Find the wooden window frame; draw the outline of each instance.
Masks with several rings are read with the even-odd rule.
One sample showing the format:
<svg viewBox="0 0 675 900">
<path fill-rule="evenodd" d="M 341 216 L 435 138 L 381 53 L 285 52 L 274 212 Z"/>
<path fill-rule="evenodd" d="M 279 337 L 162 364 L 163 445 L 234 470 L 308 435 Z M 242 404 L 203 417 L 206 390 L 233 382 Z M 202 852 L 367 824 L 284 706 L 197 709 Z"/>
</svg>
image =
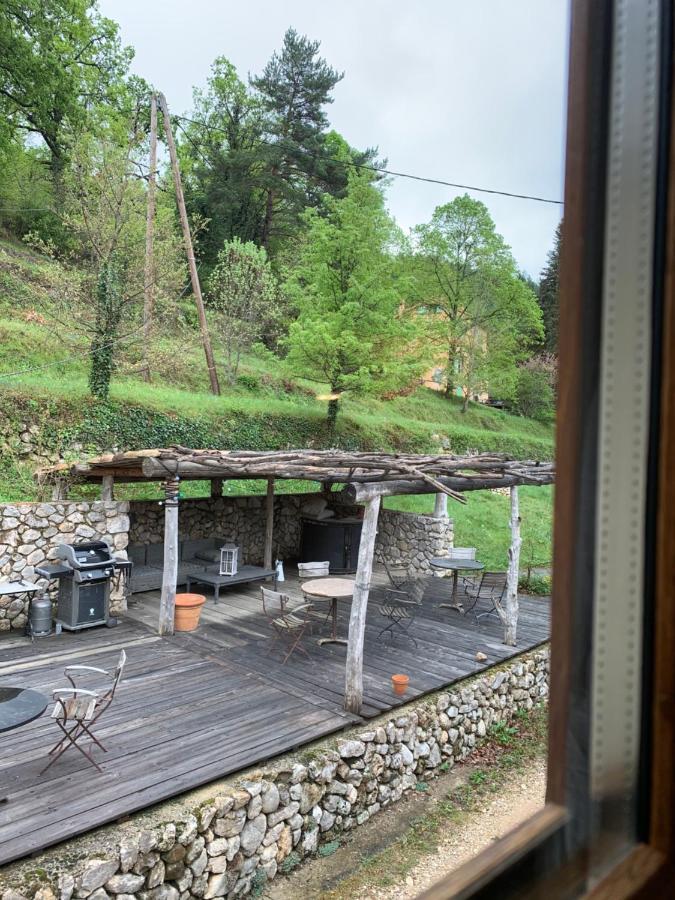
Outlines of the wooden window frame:
<svg viewBox="0 0 675 900">
<path fill-rule="evenodd" d="M 424 900 L 447 898 L 588 896 L 598 900 L 651 897 L 675 884 L 675 654 L 675 479 L 670 471 L 675 454 L 675 101 L 670 5 L 664 0 L 664 59 L 669 60 L 664 77 L 665 115 L 669 123 L 661 139 L 663 163 L 658 195 L 663 198 L 659 237 L 663 251 L 654 258 L 660 306 L 654 320 L 653 370 L 659 393 L 652 408 L 651 501 L 647 514 L 654 550 L 648 591 L 652 599 L 645 637 L 647 662 L 643 739 L 644 762 L 640 801 L 644 805 L 640 838 L 625 858 L 588 892 L 586 885 L 589 860 L 584 838 L 588 832 L 589 668 L 591 629 L 582 627 L 589 617 L 587 598 L 594 565 L 595 490 L 598 409 L 589 399 L 588 385 L 597 384 L 605 209 L 605 183 L 612 0 L 571 0 L 570 65 L 565 182 L 565 220 L 561 262 L 560 366 L 554 531 L 554 570 L 547 803 L 541 811 L 423 894 Z"/>
</svg>

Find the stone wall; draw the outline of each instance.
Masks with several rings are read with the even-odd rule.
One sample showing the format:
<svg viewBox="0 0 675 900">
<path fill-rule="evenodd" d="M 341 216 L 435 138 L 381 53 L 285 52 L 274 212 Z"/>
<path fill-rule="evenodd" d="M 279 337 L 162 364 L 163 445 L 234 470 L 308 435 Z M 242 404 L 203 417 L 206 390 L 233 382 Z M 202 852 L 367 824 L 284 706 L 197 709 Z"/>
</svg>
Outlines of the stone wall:
<svg viewBox="0 0 675 900">
<path fill-rule="evenodd" d="M 43 589 L 47 584 L 46 580 L 35 575 L 35 567 L 56 559 L 57 544 L 93 540 L 106 540 L 119 558 L 126 558 L 129 525 L 128 503 L 115 501 L 69 502 L 54 501 L 45 503 L 0 504 L 0 581 L 26 580 L 37 584 Z M 28 601 L 0 597 L 0 631 L 24 628 L 28 611 Z M 116 614 L 121 611 L 121 598 L 114 590 L 111 596 L 111 613 Z"/>
<path fill-rule="evenodd" d="M 179 507 L 179 532 L 181 539 L 199 539 L 217 536 L 239 545 L 241 557 L 246 564 L 259 565 L 263 562 L 265 522 L 265 496 L 256 495 L 238 497 L 198 498 L 182 500 Z M 453 520 L 400 512 L 383 508 L 380 513 L 375 553 L 377 559 L 401 560 L 421 572 L 430 572 L 429 558 L 446 555 L 453 544 Z M 302 505 L 317 494 L 280 494 L 275 496 L 274 556 L 286 560 L 297 560 L 300 550 Z M 156 501 L 131 501 L 129 543 L 159 543 L 163 542 L 164 508 Z M 355 516 L 360 508 L 335 501 L 334 508 L 338 516 Z"/>
<path fill-rule="evenodd" d="M 421 573 L 428 573 L 432 571 L 429 560 L 435 557 L 447 556 L 453 546 L 454 528 L 453 519 L 407 513 L 383 508 L 380 513 L 376 543 L 376 559 L 383 559 L 394 561 L 401 560 L 410 568 Z"/>
<path fill-rule="evenodd" d="M 240 558 L 245 564 L 259 565 L 263 563 L 266 514 L 266 497 L 261 495 L 235 497 L 191 498 L 181 500 L 179 507 L 179 534 L 181 539 L 198 539 L 218 537 L 236 544 L 240 547 Z M 301 507 L 313 494 L 279 494 L 274 497 L 274 555 L 282 559 L 297 559 L 300 547 Z M 129 543 L 162 543 L 164 534 L 164 508 L 156 501 L 131 501 Z"/>
<path fill-rule="evenodd" d="M 517 710 L 528 710 L 548 697 L 549 662 L 547 649 L 540 649 L 475 677 L 453 685 L 451 691 L 430 695 L 364 725 L 361 730 L 331 741 L 299 758 L 285 758 L 216 788 L 200 792 L 199 803 L 183 798 L 181 810 L 174 804 L 154 810 L 156 826 L 135 825 L 133 819 L 120 830 L 97 834 L 97 854 L 88 849 L 78 854 L 75 841 L 0 874 L 1 900 L 46 900 L 78 898 L 132 900 L 206 900 L 244 896 L 290 867 L 397 801 L 417 784 L 465 759 L 496 723 L 509 720 Z"/>
</svg>

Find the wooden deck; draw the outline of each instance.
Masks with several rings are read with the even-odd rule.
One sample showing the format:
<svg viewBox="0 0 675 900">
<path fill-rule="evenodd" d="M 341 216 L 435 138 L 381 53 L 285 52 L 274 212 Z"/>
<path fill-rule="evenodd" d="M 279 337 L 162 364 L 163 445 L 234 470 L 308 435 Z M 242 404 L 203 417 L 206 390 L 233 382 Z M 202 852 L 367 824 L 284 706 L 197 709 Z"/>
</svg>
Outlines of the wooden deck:
<svg viewBox="0 0 675 900">
<path fill-rule="evenodd" d="M 283 667 L 269 652 L 269 629 L 260 609 L 259 585 L 228 592 L 217 606 L 208 600 L 198 632 L 160 639 L 156 634 L 159 593 L 138 594 L 124 621 L 115 629 L 99 628 L 31 642 L 21 636 L 0 640 L 0 684 L 34 687 L 47 693 L 64 683 L 62 669 L 71 662 L 112 668 L 122 647 L 127 651 L 128 665 L 116 702 L 96 730 L 109 752 L 96 751 L 102 776 L 76 752 L 68 752 L 43 776 L 38 775 L 59 732 L 47 715 L 19 730 L 0 735 L 0 795 L 8 794 L 8 802 L 0 806 L 0 865 L 257 763 L 362 721 L 341 709 L 346 646 L 316 644 L 318 633 L 304 640 L 311 660 L 296 655 Z M 522 597 L 518 648 L 506 648 L 501 642 L 501 625 L 492 617 L 477 625 L 473 617 L 438 607 L 450 591 L 449 579 L 430 579 L 422 610 L 413 627 L 418 647 L 399 641 L 387 648 L 375 639 L 382 625 L 376 602 L 371 602 L 366 629 L 363 718 L 368 718 L 481 670 L 548 639 L 549 602 Z M 397 699 L 391 692 L 390 675 L 398 671 L 410 674 L 411 686 L 405 697 Z M 340 631 L 346 636 L 349 604 L 340 608 Z M 283 589 L 299 598 L 298 579 L 290 578 Z M 485 662 L 475 661 L 477 650 L 488 656 Z"/>
</svg>

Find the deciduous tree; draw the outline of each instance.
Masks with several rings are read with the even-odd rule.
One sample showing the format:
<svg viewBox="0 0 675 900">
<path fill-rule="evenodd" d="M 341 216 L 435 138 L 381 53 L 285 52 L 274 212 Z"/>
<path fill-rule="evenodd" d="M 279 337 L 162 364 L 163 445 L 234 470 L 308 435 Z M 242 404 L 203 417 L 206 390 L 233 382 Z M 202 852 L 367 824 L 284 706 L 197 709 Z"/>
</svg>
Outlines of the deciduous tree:
<svg viewBox="0 0 675 900">
<path fill-rule="evenodd" d="M 225 353 L 227 376 L 231 384 L 236 381 L 242 354 L 260 340 L 265 332 L 278 324 L 282 310 L 281 297 L 277 281 L 273 273 L 265 250 L 250 242 L 242 243 L 237 237 L 223 246 L 218 256 L 217 264 L 209 280 L 209 290 L 212 308 L 216 313 L 217 327 Z"/>
<path fill-rule="evenodd" d="M 330 392 L 327 413 L 329 427 L 334 426 L 343 391 L 384 392 L 408 383 L 419 370 L 419 357 L 413 350 L 411 320 L 401 314 L 401 300 L 396 278 L 396 265 L 392 255 L 397 249 L 401 239 L 398 229 L 386 211 L 382 194 L 365 175 L 351 174 L 347 196 L 341 199 L 325 196 L 321 210 L 309 209 L 304 216 L 308 229 L 300 250 L 298 262 L 287 283 L 288 292 L 297 309 L 297 319 L 290 325 L 288 362 L 295 373 L 328 385 Z"/>
<path fill-rule="evenodd" d="M 498 233 L 484 204 L 465 195 L 437 208 L 430 223 L 414 229 L 418 248 L 415 303 L 446 356 L 445 376 L 447 393 L 462 392 L 465 409 L 472 394 L 485 390 L 497 391 L 501 396 L 511 396 L 515 388 L 518 362 L 524 358 L 531 343 L 541 335 L 541 316 L 534 293 L 520 277 L 510 250 Z"/>
</svg>

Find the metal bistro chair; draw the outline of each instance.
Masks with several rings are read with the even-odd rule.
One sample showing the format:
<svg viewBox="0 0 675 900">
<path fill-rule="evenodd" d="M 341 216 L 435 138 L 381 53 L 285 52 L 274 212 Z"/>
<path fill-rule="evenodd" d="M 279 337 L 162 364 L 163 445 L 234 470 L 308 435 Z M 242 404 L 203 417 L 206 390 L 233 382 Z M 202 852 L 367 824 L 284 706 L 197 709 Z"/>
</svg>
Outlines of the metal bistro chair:
<svg viewBox="0 0 675 900">
<path fill-rule="evenodd" d="M 71 746 L 79 751 L 100 773 L 102 770 L 91 754 L 95 743 L 103 752 L 107 752 L 100 740 L 93 734 L 91 729 L 112 703 L 126 663 L 126 652 L 121 650 L 116 668 L 112 672 L 99 668 L 81 665 L 68 666 L 64 670 L 64 675 L 70 683 L 72 687 L 55 689 L 52 693 L 55 704 L 52 717 L 63 733 L 63 737 L 49 752 L 50 760 L 40 773 L 44 774 Z M 106 690 L 99 692 L 78 687 L 75 678 L 92 674 L 108 676 L 111 680 Z M 88 751 L 78 743 L 83 737 L 89 737 L 92 742 L 92 748 Z"/>
<path fill-rule="evenodd" d="M 467 585 L 465 588 L 467 596 L 473 599 L 473 603 L 465 610 L 465 614 L 475 609 L 479 601 L 488 600 L 492 606 L 486 611 L 475 614 L 477 621 L 496 612 L 498 604 L 502 601 L 507 586 L 507 575 L 503 572 L 485 572 L 475 586 Z"/>
<path fill-rule="evenodd" d="M 331 620 L 331 601 L 327 598 L 323 600 L 317 597 L 309 597 L 303 594 L 305 598 L 305 603 L 309 604 L 308 616 L 319 624 L 319 626 L 326 626 Z M 318 562 L 298 563 L 298 573 L 301 580 L 309 580 L 317 578 L 326 577 L 330 576 L 330 561 L 320 561 Z M 313 621 L 311 625 L 313 631 Z M 322 605 L 325 609 L 321 609 Z"/>
<path fill-rule="evenodd" d="M 286 662 L 296 650 L 309 658 L 307 651 L 300 645 L 305 632 L 311 625 L 311 620 L 306 615 L 307 611 L 311 609 L 311 604 L 305 603 L 291 607 L 289 595 L 261 587 L 263 611 L 274 632 L 273 640 L 270 649 L 278 642 L 284 645 L 286 649 L 282 664 Z"/>
<path fill-rule="evenodd" d="M 384 597 L 379 606 L 379 612 L 388 622 L 378 635 L 378 640 L 384 640 L 387 634 L 392 642 L 396 636 L 402 636 L 408 638 L 417 648 L 417 642 L 410 630 L 420 609 L 425 588 L 425 583 L 423 577 L 409 577 L 407 581 L 403 583 L 397 588 L 385 588 Z"/>
<path fill-rule="evenodd" d="M 411 577 L 408 565 L 400 560 L 387 562 L 386 558 L 382 557 L 382 562 L 390 582 L 394 589 L 400 589 L 411 580 Z"/>
</svg>

